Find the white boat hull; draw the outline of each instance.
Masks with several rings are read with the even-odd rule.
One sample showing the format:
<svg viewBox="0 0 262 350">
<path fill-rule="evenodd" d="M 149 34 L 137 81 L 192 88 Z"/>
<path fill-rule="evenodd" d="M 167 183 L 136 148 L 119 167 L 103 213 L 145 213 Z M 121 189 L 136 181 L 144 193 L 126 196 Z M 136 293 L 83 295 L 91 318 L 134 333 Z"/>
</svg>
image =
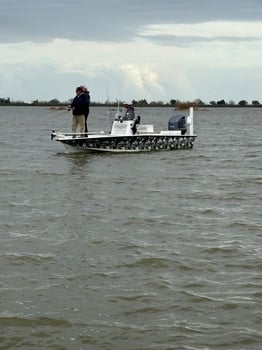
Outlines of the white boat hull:
<svg viewBox="0 0 262 350">
<path fill-rule="evenodd" d="M 156 151 L 164 151 L 188 149 L 192 149 L 195 141 L 195 136 L 190 136 L 180 135 L 181 136 L 154 134 L 150 135 L 128 136 L 120 137 L 122 136 L 113 137 L 115 136 L 104 136 L 92 135 L 89 137 L 80 137 L 72 138 L 71 136 L 67 137 L 62 136 L 61 134 L 57 135 L 53 132 L 52 136 L 55 140 L 61 142 L 67 150 L 72 151 L 104 152 L 123 153 L 147 152 Z"/>
</svg>

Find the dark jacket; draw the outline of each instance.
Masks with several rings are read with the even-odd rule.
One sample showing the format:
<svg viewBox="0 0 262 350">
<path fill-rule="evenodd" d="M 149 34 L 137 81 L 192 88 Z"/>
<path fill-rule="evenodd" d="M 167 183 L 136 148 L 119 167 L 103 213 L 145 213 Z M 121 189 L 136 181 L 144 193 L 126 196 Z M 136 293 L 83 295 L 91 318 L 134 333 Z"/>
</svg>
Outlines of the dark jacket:
<svg viewBox="0 0 262 350">
<path fill-rule="evenodd" d="M 88 90 L 86 93 L 85 91 L 86 99 L 87 97 L 88 108 L 90 104 L 90 95 Z"/>
<path fill-rule="evenodd" d="M 74 108 L 72 111 L 73 115 L 84 115 L 86 114 L 86 110 L 89 106 L 89 100 L 86 94 L 82 93 L 81 95 L 77 96 L 73 99 L 73 101 L 71 105 L 72 109 L 74 106 Z"/>
<path fill-rule="evenodd" d="M 87 103 L 85 111 L 85 113 L 84 113 L 87 120 L 89 113 L 90 98 L 89 90 L 88 92 L 87 90 L 84 94 L 86 95 Z"/>
</svg>

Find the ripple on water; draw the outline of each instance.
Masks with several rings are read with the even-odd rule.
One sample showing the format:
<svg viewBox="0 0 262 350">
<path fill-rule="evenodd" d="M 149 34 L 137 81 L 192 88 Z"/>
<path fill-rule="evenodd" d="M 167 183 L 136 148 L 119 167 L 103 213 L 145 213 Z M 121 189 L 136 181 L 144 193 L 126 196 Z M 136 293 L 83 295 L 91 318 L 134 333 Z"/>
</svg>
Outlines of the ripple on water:
<svg viewBox="0 0 262 350">
<path fill-rule="evenodd" d="M 49 140 L 48 126 L 68 128 L 64 114 L 48 114 L 42 118 L 43 109 L 35 107 L 23 108 L 1 107 L 0 112 L 5 128 L 0 128 L 0 182 L 1 192 L 0 215 L 0 264 L 1 270 L 0 347 L 4 350 L 53 349 L 124 350 L 182 349 L 209 350 L 259 350 L 262 342 L 261 283 L 261 184 L 262 180 L 260 159 L 261 135 L 259 128 L 251 128 L 250 125 L 260 125 L 261 117 L 258 109 L 222 108 L 195 112 L 195 123 L 198 136 L 193 150 L 188 152 L 165 152 L 130 155 L 72 155 L 59 150 L 60 145 Z M 145 123 L 153 123 L 160 129 L 167 125 L 171 109 L 145 108 L 142 116 Z M 94 107 L 93 112 L 100 118 L 90 118 L 90 129 L 97 130 L 108 123 L 107 110 Z M 37 119 L 38 132 L 34 133 Z"/>
</svg>

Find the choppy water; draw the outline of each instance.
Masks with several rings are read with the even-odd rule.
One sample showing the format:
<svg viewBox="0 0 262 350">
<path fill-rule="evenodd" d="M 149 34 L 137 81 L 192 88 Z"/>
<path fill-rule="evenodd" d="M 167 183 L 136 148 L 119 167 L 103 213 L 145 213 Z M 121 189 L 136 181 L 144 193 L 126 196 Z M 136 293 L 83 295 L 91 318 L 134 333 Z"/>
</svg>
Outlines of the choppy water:
<svg viewBox="0 0 262 350">
<path fill-rule="evenodd" d="M 51 111 L 46 108 L 30 108 L 0 107 L 0 185 L 1 191 L 0 214 L 0 349 L 102 349 L 115 350 L 132 349 L 136 350 L 157 349 L 262 349 L 262 232 L 261 213 L 262 185 L 261 138 L 262 109 L 213 109 L 195 112 L 195 126 L 198 136 L 193 150 L 123 155 L 77 154 L 66 154 L 61 144 L 49 141 L 51 129 L 70 130 L 71 116 L 66 111 Z M 141 114 L 144 121 L 166 128 L 171 109 L 143 109 Z M 109 124 L 106 109 L 92 108 L 89 119 L 90 130 L 108 129 Z"/>
</svg>

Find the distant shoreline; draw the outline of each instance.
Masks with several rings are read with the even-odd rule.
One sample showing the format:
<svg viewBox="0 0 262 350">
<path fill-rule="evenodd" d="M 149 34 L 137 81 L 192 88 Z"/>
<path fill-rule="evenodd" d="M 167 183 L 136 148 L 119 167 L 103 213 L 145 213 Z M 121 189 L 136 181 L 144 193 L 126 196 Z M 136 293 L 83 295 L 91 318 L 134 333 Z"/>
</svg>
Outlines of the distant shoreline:
<svg viewBox="0 0 262 350">
<path fill-rule="evenodd" d="M 41 103 L 37 104 L 27 103 L 0 103 L 0 107 L 49 107 L 50 109 L 59 110 L 67 109 L 68 104 L 62 104 L 56 105 L 45 103 L 41 104 Z M 238 105 L 240 104 L 231 105 L 227 104 L 223 105 L 216 105 L 202 104 L 204 105 L 194 106 L 195 110 L 201 110 L 213 108 L 262 108 L 262 104 L 256 105 L 249 104 L 245 105 Z M 161 108 L 159 107 L 168 108 L 172 108 L 176 109 L 176 106 L 175 106 L 168 104 L 159 104 L 156 103 L 152 104 L 145 104 L 147 105 L 138 104 L 134 105 L 135 109 L 136 107 Z M 117 104 L 113 103 L 112 104 L 102 103 L 92 103 L 91 102 L 90 107 L 117 107 Z M 177 108 L 177 110 L 182 110 L 179 108 Z M 182 109 L 186 109 L 188 108 L 184 108 Z"/>
</svg>

